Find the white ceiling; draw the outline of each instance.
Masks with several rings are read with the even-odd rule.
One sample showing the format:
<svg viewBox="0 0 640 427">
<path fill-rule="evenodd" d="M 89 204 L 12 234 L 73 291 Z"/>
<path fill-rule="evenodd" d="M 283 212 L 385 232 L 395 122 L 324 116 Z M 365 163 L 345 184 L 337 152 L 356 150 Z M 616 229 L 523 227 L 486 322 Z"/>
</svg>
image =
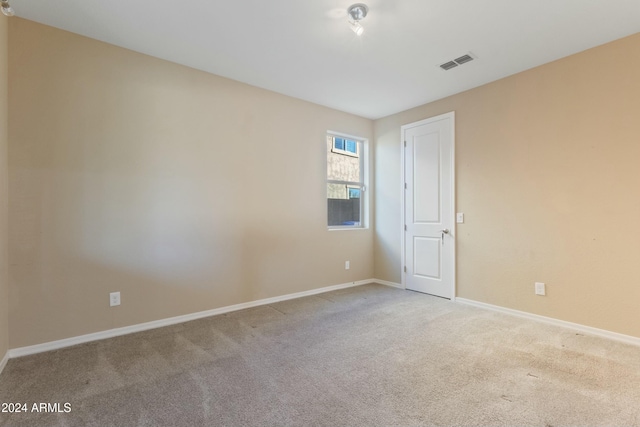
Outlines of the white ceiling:
<svg viewBox="0 0 640 427">
<path fill-rule="evenodd" d="M 362 22 L 364 34 L 358 38 L 348 26 L 346 9 L 354 0 L 139 0 L 118 1 L 98 0 L 10 0 L 18 16 L 263 88 L 369 118 L 375 119 L 451 95 L 640 31 L 640 0 L 363 0 L 369 7 L 369 14 Z M 478 59 L 446 73 L 437 65 L 471 51 Z"/>
</svg>

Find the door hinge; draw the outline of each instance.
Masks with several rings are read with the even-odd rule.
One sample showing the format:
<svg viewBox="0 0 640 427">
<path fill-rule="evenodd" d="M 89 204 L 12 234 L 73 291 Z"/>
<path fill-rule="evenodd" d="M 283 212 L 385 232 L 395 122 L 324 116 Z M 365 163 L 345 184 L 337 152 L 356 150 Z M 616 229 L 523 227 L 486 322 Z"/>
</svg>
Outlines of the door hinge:
<svg viewBox="0 0 640 427">
<path fill-rule="evenodd" d="M 405 149 L 407 146 L 407 142 L 405 139 L 404 144 Z"/>
<path fill-rule="evenodd" d="M 406 274 L 407 270 L 407 268 L 405 265 L 404 267 L 404 271 Z"/>
<path fill-rule="evenodd" d="M 404 185 L 405 191 L 407 188 L 407 183 L 405 183 Z"/>
<path fill-rule="evenodd" d="M 405 223 L 404 228 L 404 230 L 407 231 L 407 226 Z"/>
</svg>

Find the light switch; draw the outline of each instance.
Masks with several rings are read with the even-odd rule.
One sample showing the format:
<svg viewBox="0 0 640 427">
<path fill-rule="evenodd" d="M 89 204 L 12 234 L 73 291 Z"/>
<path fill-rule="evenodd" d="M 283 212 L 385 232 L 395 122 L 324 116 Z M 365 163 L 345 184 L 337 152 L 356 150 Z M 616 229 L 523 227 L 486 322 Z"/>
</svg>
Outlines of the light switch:
<svg viewBox="0 0 640 427">
<path fill-rule="evenodd" d="M 464 223 L 464 213 L 457 213 L 456 216 L 456 222 L 459 223 Z"/>
</svg>

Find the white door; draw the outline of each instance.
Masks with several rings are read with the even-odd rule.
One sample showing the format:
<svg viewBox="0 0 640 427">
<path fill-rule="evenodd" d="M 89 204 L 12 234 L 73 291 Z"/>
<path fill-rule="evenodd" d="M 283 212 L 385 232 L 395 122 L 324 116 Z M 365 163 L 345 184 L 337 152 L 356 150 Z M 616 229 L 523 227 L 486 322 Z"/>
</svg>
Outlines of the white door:
<svg viewBox="0 0 640 427">
<path fill-rule="evenodd" d="M 455 294 L 455 282 L 454 175 L 454 113 L 452 112 L 401 127 L 404 144 L 404 171 L 405 179 L 404 218 L 405 222 L 404 239 L 404 260 L 403 276 L 405 288 L 451 299 Z"/>
</svg>

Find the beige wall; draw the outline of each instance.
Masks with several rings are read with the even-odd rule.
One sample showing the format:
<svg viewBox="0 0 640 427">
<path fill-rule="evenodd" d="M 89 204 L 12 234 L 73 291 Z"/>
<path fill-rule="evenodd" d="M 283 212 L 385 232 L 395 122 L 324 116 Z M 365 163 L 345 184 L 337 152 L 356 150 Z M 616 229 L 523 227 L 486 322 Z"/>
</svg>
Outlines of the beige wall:
<svg viewBox="0 0 640 427">
<path fill-rule="evenodd" d="M 640 82 L 640 34 L 631 36 L 454 96 L 376 121 L 375 163 L 376 207 L 375 272 L 377 278 L 400 283 L 400 202 L 400 126 L 449 111 L 456 111 L 456 146 L 457 212 L 465 212 L 465 223 L 457 226 L 457 296 L 639 337 L 638 306 L 640 299 Z M 534 281 L 547 283 L 547 297 L 534 296 Z"/>
<path fill-rule="evenodd" d="M 13 17 L 10 23 L 10 106 L 9 210 L 10 306 L 7 320 L 7 298 L 0 298 L 0 356 L 6 351 L 8 319 L 11 323 L 10 347 L 14 348 L 207 309 L 372 277 L 400 283 L 400 125 L 456 110 L 457 210 L 465 213 L 466 223 L 458 226 L 458 296 L 619 332 L 640 337 L 635 305 L 640 298 L 640 167 L 640 136 L 639 34 L 376 122 L 300 101 Z M 326 231 L 325 136 L 328 129 L 375 139 L 375 241 L 372 230 Z M 0 190 L 0 268 L 6 272 L 6 196 Z M 0 91 L 6 90 L 6 19 L 0 16 Z M 0 174 L 6 174 L 6 136 L 0 131 Z M 122 306 L 108 308 L 108 292 L 122 291 Z M 546 281 L 548 297 L 533 296 L 533 281 Z M 6 133 L 7 106 L 0 103 L 0 124 Z M 343 270 L 346 259 L 351 260 L 351 271 Z M 6 281 L 0 281 L 0 292 L 6 292 Z"/>
<path fill-rule="evenodd" d="M 8 33 L 8 18 L 0 14 L 0 362 L 8 350 L 9 321 L 8 306 L 8 261 L 7 257 L 8 245 L 7 229 L 8 225 L 8 174 L 7 167 L 8 145 Z"/>
<path fill-rule="evenodd" d="M 325 140 L 327 129 L 373 139 L 371 121 L 204 73 L 21 19 L 12 19 L 10 27 L 10 170 L 10 344 L 13 348 L 270 297 L 369 278 L 373 276 L 373 230 L 327 231 Z M 122 306 L 109 308 L 108 293 L 122 291 Z M 344 270 L 344 260 L 351 260 L 351 270 Z"/>
</svg>

